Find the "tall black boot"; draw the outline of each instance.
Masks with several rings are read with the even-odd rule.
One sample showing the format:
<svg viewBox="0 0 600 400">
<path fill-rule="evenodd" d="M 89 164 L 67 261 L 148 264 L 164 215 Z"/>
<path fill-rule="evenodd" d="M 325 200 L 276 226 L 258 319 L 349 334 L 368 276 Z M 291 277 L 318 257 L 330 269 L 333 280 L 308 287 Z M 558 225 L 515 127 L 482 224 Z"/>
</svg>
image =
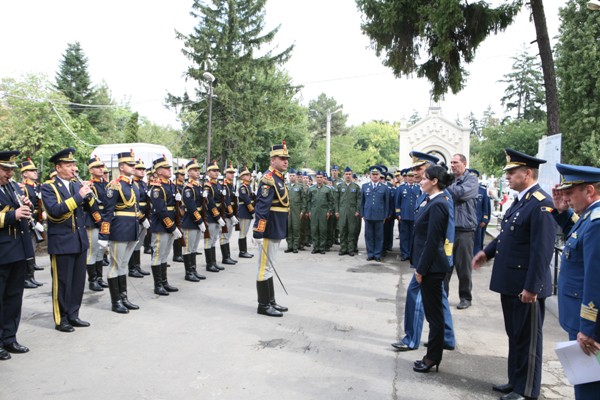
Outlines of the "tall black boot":
<svg viewBox="0 0 600 400">
<path fill-rule="evenodd" d="M 143 278 L 144 276 L 137 270 L 135 262 L 135 254 L 136 252 L 134 251 L 131 256 L 128 262 L 128 274 L 130 277 L 139 278 Z"/>
<path fill-rule="evenodd" d="M 105 266 L 109 266 L 110 264 L 109 260 L 108 259 L 108 254 L 105 252 L 103 255 L 102 263 L 104 263 L 101 265 Z"/>
<path fill-rule="evenodd" d="M 191 253 L 191 263 L 192 263 L 191 267 L 191 271 L 198 280 L 202 280 L 206 279 L 206 277 L 198 273 L 197 270 L 196 261 L 197 257 L 197 253 Z"/>
<path fill-rule="evenodd" d="M 179 240 L 174 240 L 173 245 L 173 256 L 172 260 L 175 262 L 184 262 L 182 255 L 182 247 Z"/>
<path fill-rule="evenodd" d="M 217 264 L 216 257 L 216 249 L 217 248 L 213 247 L 210 249 L 211 257 L 211 261 L 213 266 L 219 270 L 224 270 L 225 268 Z"/>
<path fill-rule="evenodd" d="M 272 277 L 267 280 L 268 284 L 269 292 L 269 297 L 271 306 L 278 311 L 283 312 L 287 312 L 288 308 L 284 306 L 277 304 L 275 299 L 274 290 L 273 277 Z"/>
<path fill-rule="evenodd" d="M 183 256 L 185 272 L 185 280 L 193 282 L 199 282 L 199 279 L 193 274 L 192 267 L 192 255 L 191 253 L 189 254 L 184 254 Z"/>
<path fill-rule="evenodd" d="M 99 285 L 97 281 L 96 264 L 89 264 L 91 265 L 86 265 L 86 267 L 88 275 L 89 289 L 93 291 L 103 291 L 104 289 Z"/>
<path fill-rule="evenodd" d="M 158 295 L 164 296 L 168 296 L 169 294 L 165 289 L 163 286 L 162 281 L 162 275 L 161 271 L 162 267 L 161 265 L 154 265 L 150 267 L 152 272 L 154 283 L 154 293 Z"/>
<path fill-rule="evenodd" d="M 235 265 L 237 262 L 232 259 L 231 260 L 230 253 L 229 244 L 224 244 L 220 246 L 222 255 L 222 264 L 229 265 Z"/>
<path fill-rule="evenodd" d="M 120 295 L 118 278 L 108 278 L 109 289 L 111 298 L 112 307 L 112 311 L 118 313 L 123 313 L 121 314 L 129 313 L 129 311 L 123 304 Z"/>
<path fill-rule="evenodd" d="M 107 289 L 108 285 L 104 280 L 103 282 L 103 265 L 104 267 L 103 261 L 97 261 L 96 264 L 96 269 L 97 283 L 102 287 Z"/>
<path fill-rule="evenodd" d="M 215 268 L 217 267 L 213 265 L 212 260 L 211 253 L 210 249 L 205 249 L 204 253 L 205 257 L 206 267 L 206 271 L 211 272 L 219 272 L 219 269 Z"/>
<path fill-rule="evenodd" d="M 118 284 L 120 296 L 122 303 L 127 309 L 132 310 L 138 310 L 139 306 L 132 303 L 128 300 L 127 293 L 127 279 L 126 275 L 121 275 L 117 277 L 118 281 Z"/>
<path fill-rule="evenodd" d="M 148 229 L 146 235 L 145 235 L 143 244 L 144 248 L 144 254 L 152 254 L 151 243 L 151 234 L 150 229 Z"/>
<path fill-rule="evenodd" d="M 162 282 L 164 289 L 168 292 L 177 292 L 178 288 L 169 285 L 167 278 L 167 268 L 166 263 L 162 263 L 164 264 L 161 264 L 161 272 Z"/>
<path fill-rule="evenodd" d="M 136 250 L 133 252 L 134 260 L 134 264 L 137 271 L 144 276 L 146 276 L 150 275 L 150 272 L 141 269 L 141 250 Z"/>
<path fill-rule="evenodd" d="M 33 289 L 43 285 L 42 283 L 36 281 L 34 277 L 35 268 L 34 270 L 35 260 L 33 259 L 28 259 L 27 262 L 27 268 L 26 275 L 24 283 L 24 287 L 29 289 Z"/>
<path fill-rule="evenodd" d="M 240 238 L 239 240 L 238 238 L 239 252 L 239 257 L 242 258 L 252 258 L 254 255 L 247 252 L 247 239 L 245 238 Z"/>
<path fill-rule="evenodd" d="M 258 314 L 265 315 L 273 317 L 280 317 L 284 315 L 281 312 L 272 307 L 270 303 L 268 281 L 257 281 L 258 306 L 257 311 Z"/>
</svg>

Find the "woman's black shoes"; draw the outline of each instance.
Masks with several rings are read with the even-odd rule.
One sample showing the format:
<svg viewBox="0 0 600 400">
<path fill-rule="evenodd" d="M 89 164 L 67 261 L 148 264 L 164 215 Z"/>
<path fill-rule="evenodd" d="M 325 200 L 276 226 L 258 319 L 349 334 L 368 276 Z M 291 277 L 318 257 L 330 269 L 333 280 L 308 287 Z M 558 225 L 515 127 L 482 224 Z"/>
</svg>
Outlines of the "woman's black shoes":
<svg viewBox="0 0 600 400">
<path fill-rule="evenodd" d="M 426 373 L 430 372 L 430 371 L 435 365 L 436 369 L 436 372 L 438 372 L 440 362 L 436 362 L 430 361 L 425 358 L 423 360 L 419 360 L 414 363 L 413 369 L 415 372 Z"/>
</svg>

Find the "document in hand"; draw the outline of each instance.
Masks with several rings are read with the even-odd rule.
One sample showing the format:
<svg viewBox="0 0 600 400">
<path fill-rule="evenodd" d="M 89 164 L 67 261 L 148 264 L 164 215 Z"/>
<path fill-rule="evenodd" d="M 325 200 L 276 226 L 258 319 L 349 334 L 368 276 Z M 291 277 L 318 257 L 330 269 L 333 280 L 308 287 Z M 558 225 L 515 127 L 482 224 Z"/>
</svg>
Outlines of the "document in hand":
<svg viewBox="0 0 600 400">
<path fill-rule="evenodd" d="M 566 376 L 572 385 L 581 384 L 597 381 L 600 381 L 600 353 L 589 356 L 584 353 L 577 341 L 568 341 L 566 342 L 557 342 L 555 350 L 564 370 Z"/>
</svg>

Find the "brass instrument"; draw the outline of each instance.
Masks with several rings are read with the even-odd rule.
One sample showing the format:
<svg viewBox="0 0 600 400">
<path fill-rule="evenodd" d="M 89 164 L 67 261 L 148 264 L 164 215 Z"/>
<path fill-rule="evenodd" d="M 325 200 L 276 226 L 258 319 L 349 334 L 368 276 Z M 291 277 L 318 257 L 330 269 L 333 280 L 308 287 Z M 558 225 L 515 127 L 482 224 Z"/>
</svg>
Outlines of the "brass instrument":
<svg viewBox="0 0 600 400">
<path fill-rule="evenodd" d="M 99 205 L 103 204 L 102 202 L 97 196 L 93 190 L 90 191 L 91 196 Z M 84 184 L 84 182 L 76 172 L 74 175 L 74 176 L 79 183 L 83 186 Z M 89 199 L 89 196 L 88 197 Z"/>
<path fill-rule="evenodd" d="M 28 223 L 29 227 L 34 233 L 36 238 L 36 242 L 39 243 L 44 241 L 45 240 L 41 233 L 36 228 L 35 230 L 36 222 L 31 214 L 28 218 Z M 10 180 L 14 195 L 20 207 L 24 207 L 25 205 L 22 200 L 19 193 L 11 183 L 15 181 Z M 42 209 L 38 211 L 41 213 Z"/>
</svg>

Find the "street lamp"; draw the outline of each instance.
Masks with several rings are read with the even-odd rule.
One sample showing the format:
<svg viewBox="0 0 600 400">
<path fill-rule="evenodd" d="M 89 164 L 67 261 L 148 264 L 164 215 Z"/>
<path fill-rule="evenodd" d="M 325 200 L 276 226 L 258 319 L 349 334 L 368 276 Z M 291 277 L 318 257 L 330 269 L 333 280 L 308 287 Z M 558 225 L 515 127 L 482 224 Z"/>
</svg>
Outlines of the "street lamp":
<svg viewBox="0 0 600 400">
<path fill-rule="evenodd" d="M 600 1 L 598 0 L 589 0 L 586 5 L 589 10 L 591 10 L 595 11 L 600 10 Z"/>
<path fill-rule="evenodd" d="M 211 143 L 212 127 L 212 108 L 213 82 L 215 79 L 214 75 L 208 72 L 204 72 L 202 76 L 206 80 L 208 81 L 209 85 L 209 94 L 208 117 L 208 127 L 207 150 L 207 157 L 205 165 L 206 169 L 210 162 Z"/>
<path fill-rule="evenodd" d="M 327 112 L 326 138 L 326 173 L 330 175 L 330 154 L 331 136 L 330 132 L 331 128 L 331 119 L 332 115 L 338 112 L 342 112 L 342 108 L 338 108 L 338 109 L 332 112 L 328 109 Z"/>
</svg>

